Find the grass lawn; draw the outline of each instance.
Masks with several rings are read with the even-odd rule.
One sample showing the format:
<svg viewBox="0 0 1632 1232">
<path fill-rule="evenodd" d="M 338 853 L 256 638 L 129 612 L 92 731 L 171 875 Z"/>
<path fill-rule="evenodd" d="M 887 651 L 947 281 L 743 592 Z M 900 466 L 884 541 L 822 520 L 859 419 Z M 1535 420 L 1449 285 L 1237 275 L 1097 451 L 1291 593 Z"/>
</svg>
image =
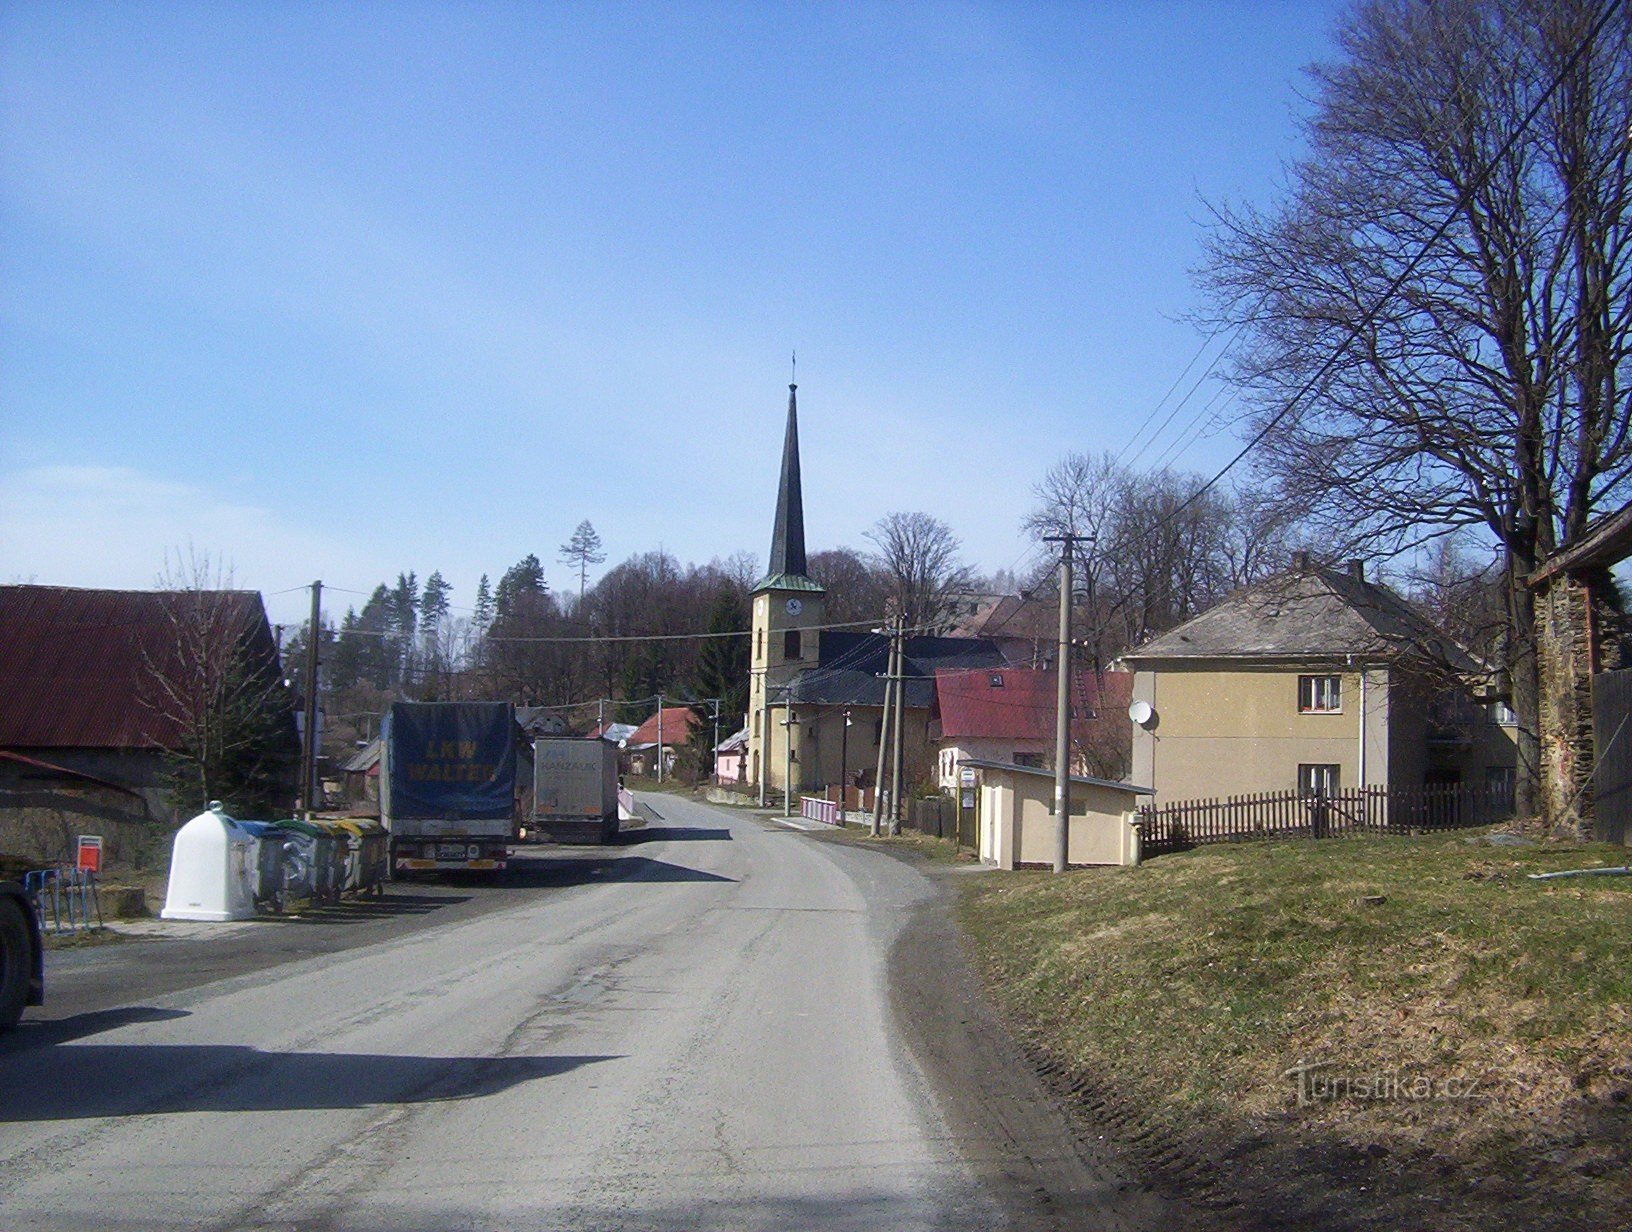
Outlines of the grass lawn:
<svg viewBox="0 0 1632 1232">
<path fill-rule="evenodd" d="M 1627 1117 L 1632 1086 L 1632 877 L 1532 882 L 1527 873 L 1629 862 L 1626 849 L 1592 846 L 1504 847 L 1461 832 L 1444 836 L 1237 844 L 1160 857 L 1140 868 L 984 877 L 967 889 L 960 908 L 992 992 L 1042 1059 L 1102 1091 L 1137 1126 L 1212 1160 L 1258 1151 L 1267 1184 L 1281 1167 L 1327 1154 L 1378 1161 L 1442 1186 L 1421 1226 L 1466 1226 L 1451 1216 L 1523 1177 L 1527 1196 L 1550 1186 L 1553 1196 L 1539 1217 L 1560 1226 L 1614 1212 L 1609 1226 L 1632 1226 L 1626 1174 L 1632 1146 Z"/>
</svg>

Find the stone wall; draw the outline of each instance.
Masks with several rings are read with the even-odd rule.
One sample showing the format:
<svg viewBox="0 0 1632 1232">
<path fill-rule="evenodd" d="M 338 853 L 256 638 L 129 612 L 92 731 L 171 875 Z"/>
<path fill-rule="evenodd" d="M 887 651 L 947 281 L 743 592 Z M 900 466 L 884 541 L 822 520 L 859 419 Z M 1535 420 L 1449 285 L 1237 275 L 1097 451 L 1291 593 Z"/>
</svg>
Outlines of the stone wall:
<svg viewBox="0 0 1632 1232">
<path fill-rule="evenodd" d="M 1617 613 L 1605 602 L 1592 574 L 1562 573 L 1548 580 L 1537 592 L 1539 699 L 1539 728 L 1544 816 L 1550 825 L 1567 827 L 1584 837 L 1591 837 L 1593 815 L 1593 724 L 1592 675 L 1620 665 Z"/>
</svg>

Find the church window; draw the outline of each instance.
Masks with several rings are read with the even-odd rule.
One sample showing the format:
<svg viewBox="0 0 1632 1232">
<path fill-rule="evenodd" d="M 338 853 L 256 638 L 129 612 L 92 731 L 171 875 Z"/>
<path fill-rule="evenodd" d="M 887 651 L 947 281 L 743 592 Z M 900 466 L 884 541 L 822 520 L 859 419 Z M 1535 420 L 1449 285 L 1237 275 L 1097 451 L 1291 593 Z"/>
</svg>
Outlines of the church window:
<svg viewBox="0 0 1632 1232">
<path fill-rule="evenodd" d="M 784 658 L 791 660 L 801 658 L 801 631 L 796 629 L 790 629 L 784 633 Z"/>
</svg>

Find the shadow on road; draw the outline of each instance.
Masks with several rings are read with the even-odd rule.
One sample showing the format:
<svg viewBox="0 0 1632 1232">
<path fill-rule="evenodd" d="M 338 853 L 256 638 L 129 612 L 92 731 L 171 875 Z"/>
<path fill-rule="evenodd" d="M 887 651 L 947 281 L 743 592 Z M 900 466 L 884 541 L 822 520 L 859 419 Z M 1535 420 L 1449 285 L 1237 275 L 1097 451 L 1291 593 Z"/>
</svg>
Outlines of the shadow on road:
<svg viewBox="0 0 1632 1232">
<path fill-rule="evenodd" d="M 336 904 L 303 908 L 287 915 L 263 917 L 270 921 L 291 924 L 342 924 L 361 923 L 404 916 L 421 915 L 446 907 L 469 901 L 470 895 L 430 895 L 387 891 L 380 898 L 347 898 Z"/>
<path fill-rule="evenodd" d="M 629 832 L 620 836 L 622 842 L 629 846 L 649 842 L 733 841 L 730 829 L 674 826 L 657 826 Z"/>
<path fill-rule="evenodd" d="M 188 1011 L 141 1006 L 126 1006 L 74 1015 L 62 1019 L 39 1021 L 26 1018 L 15 1030 L 0 1039 L 0 1057 L 34 1048 L 61 1044 L 99 1034 L 132 1024 L 169 1021 L 188 1016 Z"/>
<path fill-rule="evenodd" d="M 489 1058 L 269 1052 L 238 1045 L 86 1045 L 38 1051 L 8 1077 L 6 1097 L 0 1104 L 0 1123 L 198 1112 L 325 1110 L 472 1099 L 501 1092 L 520 1083 L 569 1072 L 582 1066 L 619 1058 L 611 1054 Z"/>
<path fill-rule="evenodd" d="M 643 856 L 609 855 L 555 856 L 513 862 L 505 879 L 493 883 L 496 888 L 542 888 L 629 881 L 676 883 L 683 882 L 734 883 L 736 879 Z"/>
</svg>

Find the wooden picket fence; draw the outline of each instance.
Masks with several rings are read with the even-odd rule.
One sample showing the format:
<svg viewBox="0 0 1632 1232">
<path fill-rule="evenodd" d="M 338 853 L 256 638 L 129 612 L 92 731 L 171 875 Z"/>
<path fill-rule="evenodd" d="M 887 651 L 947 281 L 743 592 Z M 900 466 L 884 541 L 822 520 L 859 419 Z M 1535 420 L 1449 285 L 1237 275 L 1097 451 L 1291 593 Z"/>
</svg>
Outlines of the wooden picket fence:
<svg viewBox="0 0 1632 1232">
<path fill-rule="evenodd" d="M 1359 788 L 1318 796 L 1291 791 L 1253 794 L 1178 802 L 1142 812 L 1142 850 L 1146 856 L 1189 849 L 1211 843 L 1286 838 L 1321 838 L 1360 833 L 1403 834 L 1453 829 L 1494 823 L 1512 817 L 1512 802 L 1509 793 L 1466 784 L 1439 784 L 1407 789 Z"/>
</svg>

